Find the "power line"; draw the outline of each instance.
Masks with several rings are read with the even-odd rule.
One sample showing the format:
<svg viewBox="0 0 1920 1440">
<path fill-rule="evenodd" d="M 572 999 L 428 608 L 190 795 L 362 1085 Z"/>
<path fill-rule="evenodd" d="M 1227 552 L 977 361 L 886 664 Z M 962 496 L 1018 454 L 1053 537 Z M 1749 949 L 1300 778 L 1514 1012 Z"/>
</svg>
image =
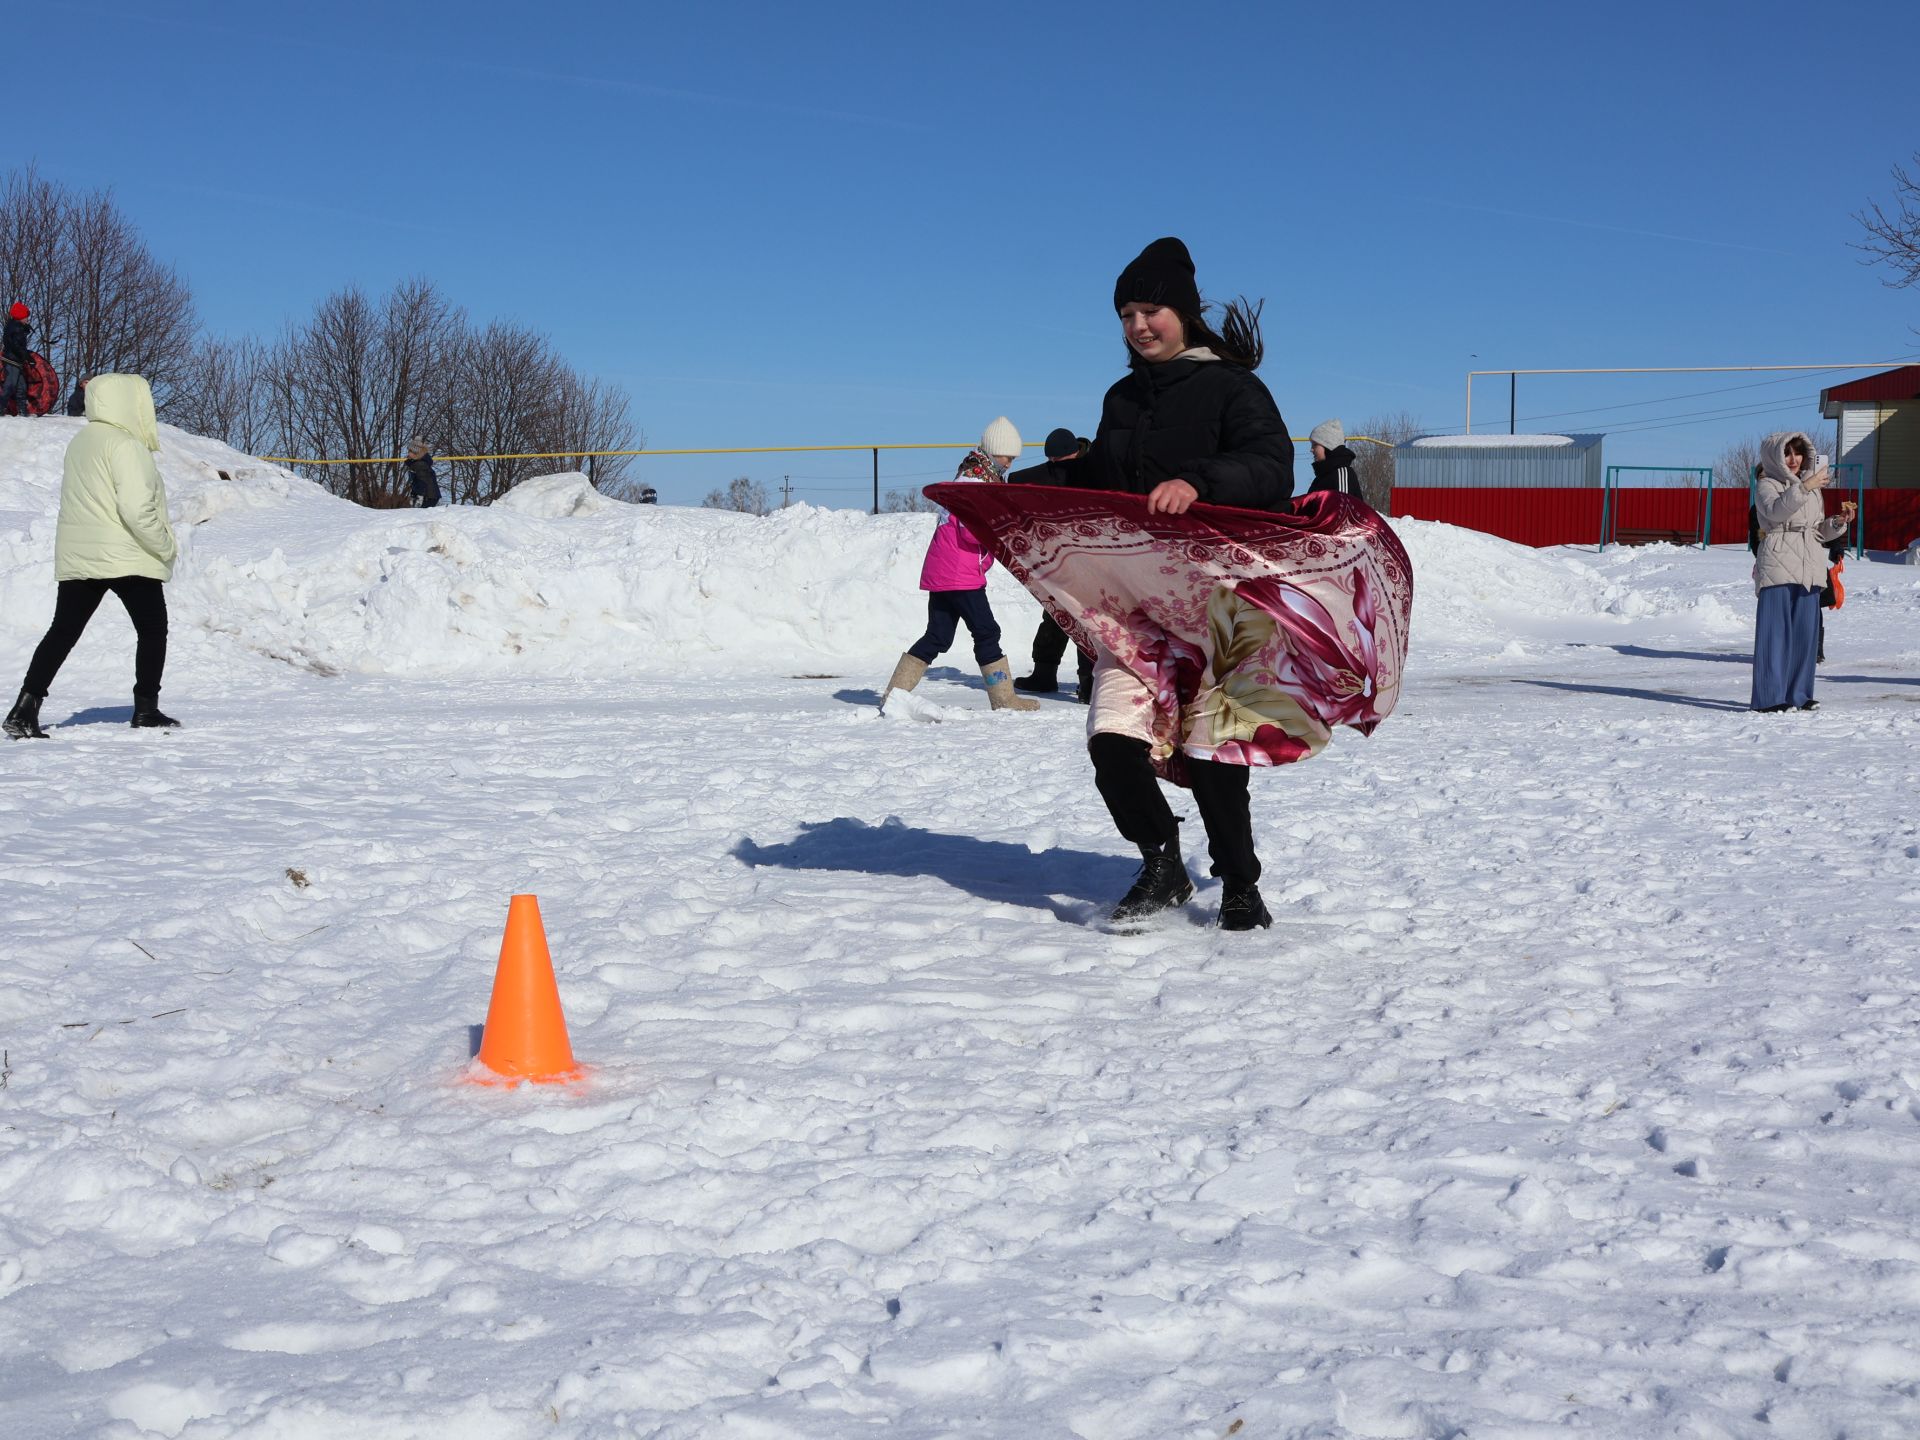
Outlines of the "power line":
<svg viewBox="0 0 1920 1440">
<path fill-rule="evenodd" d="M 1775 403 L 1770 402 L 1728 410 L 1699 412 L 1694 415 L 1664 418 L 1646 423 L 1616 427 L 1606 432 L 1609 436 L 1684 425 L 1697 420 L 1728 419 L 1755 416 L 1793 409 L 1801 409 L 1818 401 L 1816 396 Z"/>
<path fill-rule="evenodd" d="M 1799 383 L 1816 372 L 1804 371 L 1795 374 L 1761 382 L 1680 394 L 1633 402 L 1621 402 L 1617 404 L 1562 412 L 1550 412 L 1519 417 L 1523 421 L 1529 422 L 1647 407 L 1687 399 L 1734 392 L 1747 389 Z"/>
</svg>

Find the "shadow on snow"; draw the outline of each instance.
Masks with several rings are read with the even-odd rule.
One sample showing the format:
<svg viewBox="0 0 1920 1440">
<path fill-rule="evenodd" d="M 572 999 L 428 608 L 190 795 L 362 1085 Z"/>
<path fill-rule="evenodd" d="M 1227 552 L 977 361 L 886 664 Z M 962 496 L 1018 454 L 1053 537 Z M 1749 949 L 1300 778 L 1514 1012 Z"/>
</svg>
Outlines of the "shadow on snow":
<svg viewBox="0 0 1920 1440">
<path fill-rule="evenodd" d="M 1035 854 L 1023 845 L 919 829 L 892 817 L 877 826 L 850 817 L 804 823 L 794 840 L 766 846 L 744 837 L 732 851 L 747 866 L 933 878 L 985 900 L 1048 910 L 1068 923 L 1085 923 L 1087 905 L 1110 906 L 1128 887 L 1138 866 L 1132 859 L 1056 847 Z M 1081 903 L 1064 905 L 1054 897 L 1065 897 Z"/>
</svg>

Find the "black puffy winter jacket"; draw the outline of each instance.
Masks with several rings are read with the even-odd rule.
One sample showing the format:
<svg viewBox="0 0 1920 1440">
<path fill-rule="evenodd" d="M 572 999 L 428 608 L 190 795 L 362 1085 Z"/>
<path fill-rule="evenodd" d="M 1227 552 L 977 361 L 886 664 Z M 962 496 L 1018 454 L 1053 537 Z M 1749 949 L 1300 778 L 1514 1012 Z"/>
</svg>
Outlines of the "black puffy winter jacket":
<svg viewBox="0 0 1920 1440">
<path fill-rule="evenodd" d="M 24 367 L 30 359 L 29 340 L 32 325 L 9 316 L 0 327 L 0 351 L 9 359 Z"/>
<path fill-rule="evenodd" d="M 1333 491 L 1358 497 L 1360 493 L 1357 470 L 1357 455 L 1344 444 L 1329 451 L 1325 458 L 1313 461 L 1311 467 L 1314 477 L 1309 489 L 1313 491 Z"/>
<path fill-rule="evenodd" d="M 1145 494 L 1164 481 L 1177 478 L 1192 484 L 1202 502 L 1260 510 L 1286 510 L 1292 497 L 1294 448 L 1285 423 L 1267 387 L 1246 367 L 1222 360 L 1180 358 L 1155 364 L 1139 362 L 1106 393 L 1097 435 L 1087 456 L 1073 463 L 1078 486 Z"/>
</svg>

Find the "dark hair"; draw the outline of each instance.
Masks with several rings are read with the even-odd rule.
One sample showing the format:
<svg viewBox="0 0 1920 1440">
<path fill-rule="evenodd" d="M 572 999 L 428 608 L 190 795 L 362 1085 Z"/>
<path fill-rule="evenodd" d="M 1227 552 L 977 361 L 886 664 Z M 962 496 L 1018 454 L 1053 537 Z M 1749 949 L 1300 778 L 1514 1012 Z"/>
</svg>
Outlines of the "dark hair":
<svg viewBox="0 0 1920 1440">
<path fill-rule="evenodd" d="M 1208 348 L 1224 360 L 1255 371 L 1265 355 L 1260 326 L 1260 319 L 1265 300 L 1253 301 L 1240 297 L 1222 307 L 1218 331 L 1204 317 L 1174 307 L 1181 321 L 1187 348 Z M 1140 357 L 1128 346 L 1129 365 L 1140 361 Z"/>
<path fill-rule="evenodd" d="M 1804 435 L 1795 434 L 1788 439 L 1783 447 L 1783 454 L 1790 453 L 1797 454 L 1804 459 L 1811 459 L 1813 455 L 1813 450 L 1811 445 Z"/>
</svg>

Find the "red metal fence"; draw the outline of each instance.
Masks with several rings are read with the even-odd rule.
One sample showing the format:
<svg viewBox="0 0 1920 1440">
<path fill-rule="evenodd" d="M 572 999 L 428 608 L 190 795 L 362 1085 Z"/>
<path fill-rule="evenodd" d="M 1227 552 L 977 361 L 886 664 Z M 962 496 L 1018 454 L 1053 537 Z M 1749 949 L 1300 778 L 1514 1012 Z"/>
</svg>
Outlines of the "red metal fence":
<svg viewBox="0 0 1920 1440">
<path fill-rule="evenodd" d="M 1392 493 L 1391 514 L 1458 525 L 1531 546 L 1599 544 L 1603 493 L 1600 489 L 1538 488 L 1398 487 Z M 1708 498 L 1702 489 L 1614 489 L 1615 516 L 1610 527 L 1615 538 L 1626 544 L 1655 539 L 1698 544 Z M 1885 550 L 1902 549 L 1920 535 L 1920 490 L 1864 490 L 1865 548 Z M 1747 539 L 1748 492 L 1744 487 L 1715 487 L 1712 494 L 1712 544 L 1744 544 Z M 1855 492 L 1831 490 L 1824 496 L 1829 514 Z"/>
</svg>

